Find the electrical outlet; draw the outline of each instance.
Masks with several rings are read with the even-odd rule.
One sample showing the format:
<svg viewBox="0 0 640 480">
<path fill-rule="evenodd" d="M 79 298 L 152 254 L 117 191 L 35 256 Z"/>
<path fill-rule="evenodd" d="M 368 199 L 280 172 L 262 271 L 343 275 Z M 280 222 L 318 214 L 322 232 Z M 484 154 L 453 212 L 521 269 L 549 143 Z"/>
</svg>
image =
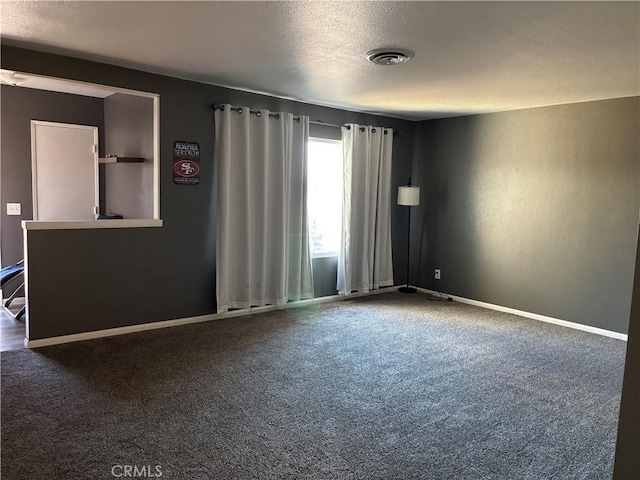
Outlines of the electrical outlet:
<svg viewBox="0 0 640 480">
<path fill-rule="evenodd" d="M 6 207 L 7 209 L 7 215 L 21 215 L 21 204 L 19 203 L 7 203 Z"/>
<path fill-rule="evenodd" d="M 441 277 L 441 273 L 440 269 L 435 269 L 434 276 L 434 278 L 439 280 Z"/>
</svg>

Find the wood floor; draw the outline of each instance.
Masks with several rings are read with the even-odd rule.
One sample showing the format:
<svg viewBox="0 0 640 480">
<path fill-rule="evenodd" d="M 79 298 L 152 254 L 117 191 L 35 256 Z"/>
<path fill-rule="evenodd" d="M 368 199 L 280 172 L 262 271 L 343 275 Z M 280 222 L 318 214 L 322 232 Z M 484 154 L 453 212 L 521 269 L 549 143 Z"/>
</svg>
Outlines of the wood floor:
<svg viewBox="0 0 640 480">
<path fill-rule="evenodd" d="M 0 351 L 14 350 L 24 348 L 25 329 L 24 316 L 19 320 L 15 320 L 5 309 L 0 307 Z M 15 298 L 16 299 L 11 306 L 12 311 L 18 311 L 24 303 L 24 299 Z"/>
</svg>

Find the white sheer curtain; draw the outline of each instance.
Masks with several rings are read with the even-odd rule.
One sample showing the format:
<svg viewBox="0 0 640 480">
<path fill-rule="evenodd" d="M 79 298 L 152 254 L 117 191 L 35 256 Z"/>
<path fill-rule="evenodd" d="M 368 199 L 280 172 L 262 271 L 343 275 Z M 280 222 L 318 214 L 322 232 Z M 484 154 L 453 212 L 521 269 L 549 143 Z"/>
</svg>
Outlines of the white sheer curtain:
<svg viewBox="0 0 640 480">
<path fill-rule="evenodd" d="M 216 267 L 217 311 L 221 313 L 231 308 L 246 308 L 270 304 L 282 305 L 289 301 L 313 298 L 313 284 L 308 244 L 307 207 L 307 149 L 309 118 L 301 116 L 298 121 L 289 113 L 278 113 L 274 119 L 267 110 L 261 110 L 259 115 L 252 114 L 248 107 L 232 108 L 229 104 L 215 110 L 215 158 L 217 170 L 217 238 Z"/>
<path fill-rule="evenodd" d="M 391 169 L 393 138 L 393 129 L 350 124 L 342 128 L 344 155 L 343 241 L 339 256 L 338 269 L 338 292 L 347 295 L 353 291 L 365 292 L 394 284 L 393 277 L 390 216 L 391 202 Z"/>
</svg>

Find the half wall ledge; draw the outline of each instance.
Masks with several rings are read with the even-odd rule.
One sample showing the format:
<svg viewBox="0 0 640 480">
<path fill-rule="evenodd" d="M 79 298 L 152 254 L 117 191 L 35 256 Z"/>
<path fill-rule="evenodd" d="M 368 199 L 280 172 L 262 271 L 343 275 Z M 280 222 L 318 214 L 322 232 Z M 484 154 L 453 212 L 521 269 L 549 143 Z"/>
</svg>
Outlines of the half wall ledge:
<svg viewBox="0 0 640 480">
<path fill-rule="evenodd" d="M 22 228 L 25 230 L 64 230 L 87 229 L 99 229 L 130 228 L 163 227 L 163 220 L 159 219 L 112 219 L 110 220 L 76 221 L 46 221 L 26 220 L 22 221 Z"/>
</svg>

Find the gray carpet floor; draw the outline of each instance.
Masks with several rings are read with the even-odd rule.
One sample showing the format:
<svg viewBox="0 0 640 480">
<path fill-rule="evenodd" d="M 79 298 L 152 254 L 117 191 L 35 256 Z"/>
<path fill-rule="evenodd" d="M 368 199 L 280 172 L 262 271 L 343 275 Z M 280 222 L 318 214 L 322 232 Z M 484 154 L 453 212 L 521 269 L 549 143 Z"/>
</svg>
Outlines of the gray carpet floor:
<svg viewBox="0 0 640 480">
<path fill-rule="evenodd" d="M 39 349 L 2 352 L 2 464 L 2 479 L 111 479 L 128 465 L 166 479 L 536 479 L 611 479 L 625 350 L 625 342 L 457 303 L 428 302 L 423 294 L 409 295 L 394 292 L 341 302 Z"/>
</svg>

